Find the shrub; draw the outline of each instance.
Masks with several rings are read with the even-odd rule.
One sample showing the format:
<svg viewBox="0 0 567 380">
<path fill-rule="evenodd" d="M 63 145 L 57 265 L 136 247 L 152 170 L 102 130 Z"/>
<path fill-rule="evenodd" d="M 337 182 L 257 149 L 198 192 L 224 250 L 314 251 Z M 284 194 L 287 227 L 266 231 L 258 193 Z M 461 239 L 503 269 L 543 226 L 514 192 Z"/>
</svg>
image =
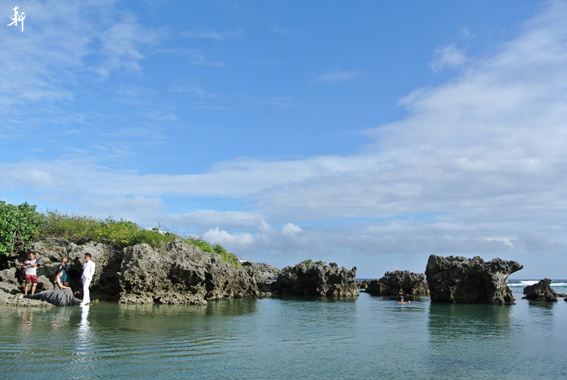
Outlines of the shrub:
<svg viewBox="0 0 567 380">
<path fill-rule="evenodd" d="M 30 242 L 39 235 L 39 230 L 42 220 L 41 215 L 35 211 L 36 207 L 25 203 L 16 206 L 8 204 L 4 201 L 0 201 L 0 254 L 5 255 L 9 255 L 16 250 L 20 250 L 28 247 Z"/>
<path fill-rule="evenodd" d="M 313 260 L 311 259 L 307 259 L 303 261 L 302 262 L 302 263 L 309 267 L 313 262 Z"/>
<path fill-rule="evenodd" d="M 232 265 L 237 268 L 241 267 L 240 261 L 239 263 L 238 258 L 234 253 L 231 253 L 227 252 L 225 248 L 218 244 L 214 244 L 212 248 L 213 248 L 214 252 L 220 255 L 224 261 Z"/>
<path fill-rule="evenodd" d="M 90 217 L 76 216 L 71 216 L 55 211 L 49 211 L 45 214 L 41 232 L 43 237 L 51 236 L 62 237 L 77 244 L 83 244 L 91 241 L 95 241 L 113 244 L 121 248 L 138 244 L 145 243 L 156 249 L 164 249 L 167 243 L 179 238 L 190 245 L 196 246 L 205 252 L 216 253 L 220 255 L 224 261 L 238 268 L 241 267 L 235 254 L 229 253 L 220 245 L 211 246 L 208 242 L 191 236 L 184 237 L 168 232 L 163 233 L 159 228 L 145 229 L 132 222 L 122 219 L 118 221 L 111 218 L 103 220 L 96 220 Z"/>
<path fill-rule="evenodd" d="M 205 252 L 213 253 L 214 252 L 212 248 L 209 243 L 199 238 L 194 238 L 196 237 L 188 236 L 190 237 L 185 237 L 181 239 L 186 242 L 188 244 L 196 246 L 200 248 Z"/>
<path fill-rule="evenodd" d="M 313 265 L 322 266 L 326 265 L 326 263 L 322 261 L 318 261 L 314 262 L 313 261 L 312 259 L 307 259 L 303 261 L 302 262 L 302 263 L 309 267 L 309 266 Z"/>
</svg>

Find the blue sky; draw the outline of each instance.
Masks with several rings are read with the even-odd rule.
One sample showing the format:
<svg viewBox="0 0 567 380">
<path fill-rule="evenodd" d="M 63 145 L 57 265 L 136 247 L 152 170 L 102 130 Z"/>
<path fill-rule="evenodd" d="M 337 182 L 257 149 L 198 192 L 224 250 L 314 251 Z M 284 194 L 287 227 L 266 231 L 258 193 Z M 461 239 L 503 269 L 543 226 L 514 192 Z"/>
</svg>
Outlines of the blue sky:
<svg viewBox="0 0 567 380">
<path fill-rule="evenodd" d="M 493 257 L 520 261 L 525 267 L 514 278 L 566 278 L 567 136 L 567 1 L 413 1 L 397 2 L 375 1 L 12 1 L 0 0 L 0 47 L 0 199 L 16 204 L 28 201 L 42 211 L 55 209 L 72 214 L 129 219 L 144 227 L 163 226 L 176 233 L 197 236 L 221 244 L 241 257 L 282 267 L 310 258 L 358 268 L 358 277 L 381 277 L 385 271 L 399 269 L 423 273 L 429 254 Z M 25 13 L 24 28 L 9 25 L 16 5 Z"/>
</svg>

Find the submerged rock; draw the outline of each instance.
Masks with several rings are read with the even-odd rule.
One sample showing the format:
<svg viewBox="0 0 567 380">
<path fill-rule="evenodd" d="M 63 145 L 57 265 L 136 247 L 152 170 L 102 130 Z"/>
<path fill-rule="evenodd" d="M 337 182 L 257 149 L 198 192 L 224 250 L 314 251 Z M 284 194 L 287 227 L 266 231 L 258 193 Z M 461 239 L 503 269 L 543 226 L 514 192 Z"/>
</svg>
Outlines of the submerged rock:
<svg viewBox="0 0 567 380">
<path fill-rule="evenodd" d="M 398 271 L 388 272 L 380 279 L 371 280 L 365 292 L 373 295 L 382 296 L 417 295 L 429 295 L 429 289 L 424 274 L 419 274 L 407 271 Z"/>
<path fill-rule="evenodd" d="M 308 266 L 304 263 L 300 263 L 293 267 L 289 266 L 282 269 L 276 281 L 272 286 L 272 291 L 279 294 L 286 295 L 302 295 L 325 296 L 358 296 L 358 285 L 355 279 L 356 275 L 356 266 L 349 270 L 344 267 L 339 267 L 335 262 L 328 265 L 318 265 L 313 263 Z"/>
<path fill-rule="evenodd" d="M 432 301 L 461 303 L 513 304 L 515 300 L 507 284 L 508 276 L 524 267 L 516 261 L 505 261 L 497 258 L 487 262 L 477 256 L 471 259 L 450 256 L 446 257 L 430 255 L 425 272 Z"/>
<path fill-rule="evenodd" d="M 550 287 L 552 280 L 546 278 L 534 285 L 526 286 L 523 290 L 524 295 L 523 299 L 536 300 L 541 300 L 551 302 L 558 302 L 557 293 Z"/>
</svg>

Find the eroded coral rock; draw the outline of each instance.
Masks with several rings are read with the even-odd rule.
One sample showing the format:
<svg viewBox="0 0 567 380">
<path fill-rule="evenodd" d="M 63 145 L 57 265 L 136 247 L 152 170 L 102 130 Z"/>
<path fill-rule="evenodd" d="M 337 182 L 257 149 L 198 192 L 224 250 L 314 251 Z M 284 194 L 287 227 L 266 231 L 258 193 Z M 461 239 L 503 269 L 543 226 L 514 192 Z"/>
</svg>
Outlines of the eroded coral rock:
<svg viewBox="0 0 567 380">
<path fill-rule="evenodd" d="M 429 295 L 429 289 L 424 274 L 420 274 L 407 271 L 399 271 L 386 272 L 382 278 L 373 280 L 370 281 L 365 291 L 370 294 L 379 296 L 420 295 Z"/>
<path fill-rule="evenodd" d="M 527 286 L 523 289 L 524 299 L 535 300 L 541 300 L 551 302 L 558 302 L 557 293 L 550 287 L 552 280 L 546 278 L 533 285 Z"/>
<path fill-rule="evenodd" d="M 430 255 L 425 272 L 429 286 L 431 301 L 461 303 L 513 304 L 515 300 L 507 284 L 508 276 L 524 267 L 516 261 L 505 261 L 497 258 L 487 262 L 477 256 L 471 259 L 463 257 L 446 257 Z"/>
<path fill-rule="evenodd" d="M 324 265 L 299 263 L 293 267 L 289 266 L 282 269 L 276 281 L 272 286 L 272 290 L 278 294 L 293 295 L 335 296 L 358 296 L 358 285 L 355 279 L 356 275 L 356 266 L 349 270 L 344 267 L 340 267 L 335 263 Z"/>
</svg>

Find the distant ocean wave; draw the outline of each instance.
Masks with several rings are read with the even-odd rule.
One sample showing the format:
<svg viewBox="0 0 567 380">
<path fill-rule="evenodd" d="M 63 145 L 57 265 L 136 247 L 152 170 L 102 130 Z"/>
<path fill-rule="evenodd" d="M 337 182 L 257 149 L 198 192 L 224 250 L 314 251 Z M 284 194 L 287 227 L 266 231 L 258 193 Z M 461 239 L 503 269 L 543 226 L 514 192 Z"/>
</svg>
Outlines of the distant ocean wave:
<svg viewBox="0 0 567 380">
<path fill-rule="evenodd" d="M 541 280 L 509 280 L 508 282 L 508 286 L 511 287 L 524 287 L 536 284 Z M 552 280 L 551 287 L 567 287 L 567 280 L 563 279 L 559 280 Z M 360 281 L 369 280 L 373 280 L 370 278 L 356 278 L 356 280 Z"/>
<path fill-rule="evenodd" d="M 508 286 L 511 288 L 524 288 L 528 286 L 536 284 L 542 280 L 508 280 Z M 554 288 L 567 288 L 567 280 L 551 280 L 551 287 Z M 374 280 L 372 278 L 357 278 L 356 281 Z M 564 293 L 563 289 L 562 289 L 561 293 Z"/>
<path fill-rule="evenodd" d="M 509 280 L 508 282 L 508 286 L 511 287 L 524 287 L 536 284 L 541 280 Z M 551 285 L 552 289 L 554 287 L 567 287 L 567 280 L 552 280 Z"/>
</svg>

